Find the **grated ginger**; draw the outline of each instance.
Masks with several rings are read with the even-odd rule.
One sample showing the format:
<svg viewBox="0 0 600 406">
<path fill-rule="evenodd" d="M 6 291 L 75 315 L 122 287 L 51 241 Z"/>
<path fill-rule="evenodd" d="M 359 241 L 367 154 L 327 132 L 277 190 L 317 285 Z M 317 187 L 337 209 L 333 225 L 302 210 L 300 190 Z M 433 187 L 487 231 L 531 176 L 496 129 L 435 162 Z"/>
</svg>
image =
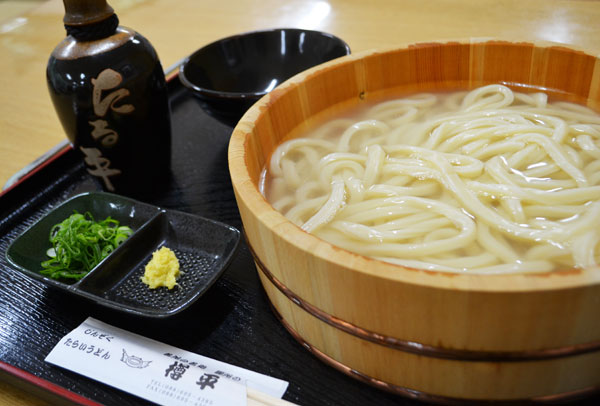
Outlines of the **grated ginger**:
<svg viewBox="0 0 600 406">
<path fill-rule="evenodd" d="M 173 251 L 164 246 L 154 252 L 150 261 L 145 267 L 145 272 L 141 280 L 152 289 L 162 286 L 172 289 L 177 284 L 176 280 L 180 273 L 180 269 L 179 262 Z"/>
</svg>

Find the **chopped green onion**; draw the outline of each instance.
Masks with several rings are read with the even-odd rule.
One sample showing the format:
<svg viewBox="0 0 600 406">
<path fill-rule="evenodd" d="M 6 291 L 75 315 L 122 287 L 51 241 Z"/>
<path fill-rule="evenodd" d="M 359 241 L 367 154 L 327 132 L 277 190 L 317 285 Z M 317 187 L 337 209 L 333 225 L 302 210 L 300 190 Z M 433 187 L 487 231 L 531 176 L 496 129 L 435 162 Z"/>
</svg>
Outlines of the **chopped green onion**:
<svg viewBox="0 0 600 406">
<path fill-rule="evenodd" d="M 120 226 L 118 221 L 109 217 L 102 221 L 96 222 L 91 213 L 80 214 L 76 212 L 61 223 L 52 226 L 49 239 L 53 247 L 47 250 L 47 255 L 51 258 L 41 263 L 42 268 L 41 273 L 54 279 L 67 279 L 76 281 L 82 278 L 132 234 L 132 229 L 126 226 Z"/>
</svg>

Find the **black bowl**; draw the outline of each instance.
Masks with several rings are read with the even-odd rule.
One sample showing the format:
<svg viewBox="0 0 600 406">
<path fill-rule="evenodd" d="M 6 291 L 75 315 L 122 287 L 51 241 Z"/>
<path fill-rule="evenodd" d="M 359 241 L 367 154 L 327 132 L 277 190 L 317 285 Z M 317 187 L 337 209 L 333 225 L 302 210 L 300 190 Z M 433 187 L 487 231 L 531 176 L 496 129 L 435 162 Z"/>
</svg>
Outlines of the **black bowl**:
<svg viewBox="0 0 600 406">
<path fill-rule="evenodd" d="M 349 54 L 351 49 L 344 41 L 328 33 L 301 29 L 285 28 L 251 32 L 225 38 L 209 44 L 195 52 L 182 63 L 179 72 L 180 81 L 196 95 L 205 109 L 212 115 L 229 125 L 234 126 L 249 107 L 279 84 L 292 76 L 318 64 Z"/>
</svg>

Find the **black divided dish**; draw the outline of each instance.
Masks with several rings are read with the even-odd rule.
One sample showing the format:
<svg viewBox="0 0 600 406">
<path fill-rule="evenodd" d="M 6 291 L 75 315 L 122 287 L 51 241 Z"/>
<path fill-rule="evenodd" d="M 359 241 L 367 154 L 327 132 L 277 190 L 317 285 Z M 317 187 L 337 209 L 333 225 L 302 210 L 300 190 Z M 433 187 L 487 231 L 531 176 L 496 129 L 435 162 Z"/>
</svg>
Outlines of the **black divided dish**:
<svg viewBox="0 0 600 406">
<path fill-rule="evenodd" d="M 211 286 L 222 273 L 232 258 L 240 238 L 239 230 L 231 226 L 195 215 L 173 210 L 168 210 L 110 193 L 90 192 L 74 196 L 52 210 L 12 242 L 6 253 L 7 260 L 14 268 L 31 277 L 69 293 L 81 296 L 113 309 L 148 317 L 169 317 L 187 308 Z M 80 280 L 53 279 L 40 273 L 40 263 L 48 258 L 45 253 L 51 246 L 48 238 L 53 227 L 75 212 L 82 214 L 90 213 L 95 220 L 102 220 L 109 217 L 132 229 L 132 235 L 92 269 Z M 181 271 L 176 287 L 169 290 L 165 288 L 149 289 L 141 281 L 146 265 L 151 259 L 154 251 L 164 246 L 173 250 L 179 261 Z"/>
<path fill-rule="evenodd" d="M 38 219 L 70 197 L 83 192 L 96 191 L 100 188 L 85 170 L 78 155 L 69 150 L 0 197 L 0 350 L 0 364 L 11 366 L 11 371 L 0 367 L 0 378 L 46 398 L 53 404 L 71 404 L 75 399 L 68 394 L 74 393 L 101 405 L 145 405 L 149 402 L 106 385 L 44 362 L 44 358 L 62 337 L 90 316 L 107 323 L 179 348 L 288 381 L 289 385 L 283 399 L 304 406 L 359 406 L 418 405 L 422 403 L 385 392 L 358 381 L 322 363 L 292 337 L 277 319 L 262 288 L 249 250 L 242 237 L 234 258 L 221 276 L 204 295 L 182 312 L 167 318 L 150 319 L 111 309 L 84 298 L 69 294 L 33 279 L 12 268 L 3 257 L 10 243 Z M 175 78 L 169 82 L 173 131 L 172 172 L 168 190 L 158 193 L 136 194 L 136 199 L 162 208 L 190 213 L 218 221 L 243 230 L 230 181 L 227 165 L 227 147 L 232 129 L 205 113 Z M 68 390 L 67 394 L 42 388 L 49 386 L 18 377 L 15 369 L 37 376 L 46 382 Z M 589 405 L 598 404 L 599 397 L 579 403 Z"/>
</svg>

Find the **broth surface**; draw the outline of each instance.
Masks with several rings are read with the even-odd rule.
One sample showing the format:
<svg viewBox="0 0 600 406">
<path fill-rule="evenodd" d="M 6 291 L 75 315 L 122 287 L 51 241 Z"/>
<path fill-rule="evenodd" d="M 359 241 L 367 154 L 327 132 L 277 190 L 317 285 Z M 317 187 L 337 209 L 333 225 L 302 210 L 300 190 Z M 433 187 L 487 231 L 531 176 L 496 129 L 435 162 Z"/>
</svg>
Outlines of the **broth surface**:
<svg viewBox="0 0 600 406">
<path fill-rule="evenodd" d="M 576 267 L 596 267 L 599 258 L 600 190 L 600 115 L 587 108 L 573 103 L 549 102 L 545 93 L 519 93 L 501 85 L 490 85 L 467 92 L 440 94 L 419 94 L 370 105 L 348 116 L 333 119 L 303 135 L 283 142 L 274 152 L 261 180 L 261 191 L 273 207 L 304 230 L 350 251 L 405 266 L 439 271 L 487 273 L 540 272 Z"/>
</svg>

